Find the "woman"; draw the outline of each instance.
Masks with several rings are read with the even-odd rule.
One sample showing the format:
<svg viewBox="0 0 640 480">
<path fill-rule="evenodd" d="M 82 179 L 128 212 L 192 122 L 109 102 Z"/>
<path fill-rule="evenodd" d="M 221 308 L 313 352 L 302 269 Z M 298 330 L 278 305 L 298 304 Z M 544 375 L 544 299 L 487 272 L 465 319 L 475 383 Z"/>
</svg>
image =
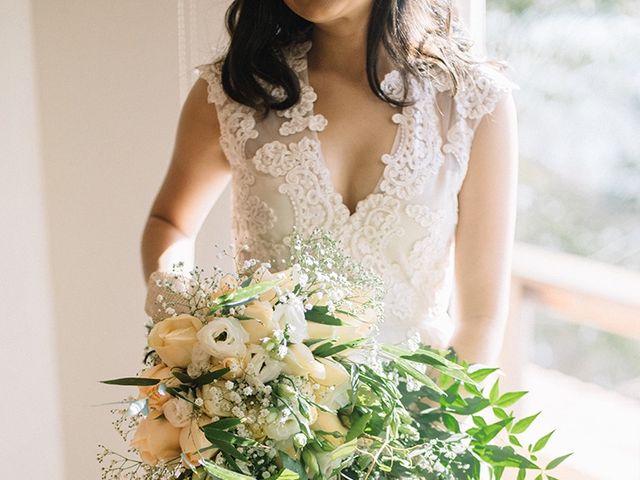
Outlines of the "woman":
<svg viewBox="0 0 640 480">
<path fill-rule="evenodd" d="M 238 258 L 257 258 L 277 264 L 287 258 L 287 240 L 295 227 L 304 234 L 321 226 L 343 242 L 346 252 L 378 272 L 386 283 L 385 321 L 380 334 L 385 341 L 401 341 L 416 331 L 425 343 L 453 347 L 462 358 L 475 362 L 492 362 L 498 352 L 507 312 L 514 222 L 517 159 L 516 116 L 509 83 L 493 66 L 471 59 L 467 43 L 452 20 L 449 2 L 438 0 L 235 0 L 227 13 L 227 26 L 232 37 L 228 51 L 213 62 L 199 67 L 200 75 L 183 106 L 171 165 L 151 210 L 141 245 L 145 279 L 155 270 L 167 271 L 179 260 L 192 267 L 194 241 L 203 222 L 230 179 L 233 187 L 233 227 L 237 245 L 247 245 Z M 454 320 L 447 315 L 455 281 Z"/>
</svg>

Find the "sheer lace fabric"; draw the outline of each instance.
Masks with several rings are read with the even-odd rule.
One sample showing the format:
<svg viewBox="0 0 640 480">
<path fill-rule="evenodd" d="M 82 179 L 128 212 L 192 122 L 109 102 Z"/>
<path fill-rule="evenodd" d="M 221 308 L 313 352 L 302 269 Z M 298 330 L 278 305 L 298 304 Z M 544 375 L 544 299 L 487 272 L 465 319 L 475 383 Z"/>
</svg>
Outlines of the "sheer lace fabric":
<svg viewBox="0 0 640 480">
<path fill-rule="evenodd" d="M 273 112 L 261 120 L 254 110 L 227 97 L 221 85 L 220 63 L 216 61 L 197 67 L 201 77 L 208 82 L 208 101 L 216 106 L 221 129 L 220 142 L 232 168 L 232 220 L 236 245 L 246 245 L 248 250 L 238 250 L 238 261 L 253 258 L 269 261 L 276 267 L 284 266 L 288 255 L 288 241 L 295 226 L 304 235 L 319 227 L 333 233 L 343 244 L 348 253 L 381 275 L 386 287 L 385 320 L 379 332 L 383 340 L 397 342 L 418 331 L 425 342 L 445 346 L 452 333 L 453 325 L 448 313 L 453 285 L 453 259 L 454 237 L 458 216 L 458 195 L 466 173 L 473 135 L 482 117 L 492 111 L 499 100 L 512 87 L 508 80 L 489 66 L 475 66 L 454 97 L 443 75 L 409 81 L 409 97 L 416 102 L 393 113 L 392 120 L 398 127 L 392 151 L 382 156 L 384 171 L 374 190 L 358 203 L 353 215 L 333 187 L 329 171 L 322 157 L 317 133 L 326 127 L 327 119 L 314 112 L 315 92 L 308 82 L 307 55 L 311 41 L 290 46 L 286 54 L 287 60 L 300 78 L 302 88 L 300 101 L 288 110 Z M 399 71 L 393 70 L 384 77 L 380 86 L 390 95 L 402 99 L 404 87 Z"/>
</svg>

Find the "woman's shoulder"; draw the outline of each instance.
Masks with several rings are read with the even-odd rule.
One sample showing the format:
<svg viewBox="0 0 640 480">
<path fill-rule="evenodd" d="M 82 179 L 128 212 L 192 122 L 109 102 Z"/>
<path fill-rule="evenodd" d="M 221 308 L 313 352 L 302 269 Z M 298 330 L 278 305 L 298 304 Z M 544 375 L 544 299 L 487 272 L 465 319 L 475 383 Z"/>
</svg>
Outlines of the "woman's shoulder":
<svg viewBox="0 0 640 480">
<path fill-rule="evenodd" d="M 219 106 L 223 104 L 227 98 L 222 85 L 222 66 L 227 52 L 217 52 L 210 62 L 201 64 L 195 67 L 194 70 L 198 77 L 206 82 L 208 86 L 208 102 Z"/>
<path fill-rule="evenodd" d="M 477 122 L 484 116 L 493 112 L 500 100 L 518 87 L 510 78 L 503 64 L 486 61 L 479 61 L 468 64 L 455 73 L 455 80 L 452 73 L 444 67 L 435 63 L 425 64 L 422 68 L 425 80 L 432 88 L 436 95 L 448 99 L 451 103 L 457 115 L 472 122 Z"/>
</svg>

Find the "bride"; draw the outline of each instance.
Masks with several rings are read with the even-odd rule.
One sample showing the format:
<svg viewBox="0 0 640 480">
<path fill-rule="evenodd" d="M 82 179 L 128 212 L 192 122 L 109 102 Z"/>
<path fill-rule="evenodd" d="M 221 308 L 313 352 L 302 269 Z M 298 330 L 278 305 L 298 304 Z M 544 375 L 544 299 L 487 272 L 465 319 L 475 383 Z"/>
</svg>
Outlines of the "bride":
<svg viewBox="0 0 640 480">
<path fill-rule="evenodd" d="M 155 271 L 168 271 L 177 260 L 193 267 L 194 241 L 203 222 L 230 180 L 232 184 L 232 221 L 238 260 L 257 258 L 278 267 L 287 259 L 288 241 L 295 226 L 304 235 L 318 226 L 336 235 L 348 254 L 380 274 L 385 284 L 385 322 L 380 332 L 384 341 L 400 341 L 417 332 L 425 344 L 454 348 L 465 360 L 487 363 L 494 361 L 499 350 L 508 307 L 511 254 L 514 230 L 517 161 L 516 118 L 510 83 L 493 64 L 474 58 L 446 0 L 234 0 L 226 15 L 231 40 L 228 49 L 210 63 L 198 66 L 199 75 L 182 109 L 171 164 L 152 207 L 142 239 L 142 255 L 145 278 Z"/>
</svg>

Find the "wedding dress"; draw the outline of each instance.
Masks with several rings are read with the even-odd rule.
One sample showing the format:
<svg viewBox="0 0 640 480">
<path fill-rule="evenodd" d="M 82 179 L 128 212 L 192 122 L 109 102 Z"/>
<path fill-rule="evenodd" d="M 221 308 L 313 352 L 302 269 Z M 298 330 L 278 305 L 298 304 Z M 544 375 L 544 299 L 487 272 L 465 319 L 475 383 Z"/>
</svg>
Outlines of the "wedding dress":
<svg viewBox="0 0 640 480">
<path fill-rule="evenodd" d="M 221 64 L 215 61 L 197 67 L 199 74 L 208 84 L 208 101 L 216 106 L 221 131 L 220 143 L 232 169 L 232 221 L 236 245 L 247 245 L 247 250 L 238 249 L 238 261 L 253 258 L 271 262 L 274 268 L 281 266 L 289 255 L 288 241 L 294 228 L 304 235 L 319 227 L 331 233 L 341 241 L 347 253 L 380 275 L 385 283 L 385 321 L 380 330 L 381 340 L 397 343 L 418 332 L 425 343 L 447 346 L 454 325 L 448 313 L 452 293 L 454 236 L 458 217 L 458 194 L 465 176 L 474 132 L 483 116 L 489 114 L 512 85 L 505 77 L 487 64 L 474 66 L 454 97 L 446 75 L 429 64 L 430 75 L 421 80 L 411 79 L 408 94 L 415 104 L 404 107 L 391 117 L 397 128 L 392 150 L 381 158 L 385 168 L 374 190 L 358 203 L 353 215 L 333 185 L 329 171 L 322 157 L 317 133 L 326 127 L 327 119 L 313 110 L 316 94 L 308 82 L 307 55 L 312 43 L 308 41 L 288 47 L 284 56 L 301 81 L 301 97 L 297 104 L 284 111 L 273 111 L 261 120 L 256 111 L 229 98 L 222 89 Z M 398 70 L 391 70 L 380 83 L 387 95 L 401 99 L 405 91 Z M 275 96 L 283 94 L 277 89 L 272 89 Z"/>
</svg>

